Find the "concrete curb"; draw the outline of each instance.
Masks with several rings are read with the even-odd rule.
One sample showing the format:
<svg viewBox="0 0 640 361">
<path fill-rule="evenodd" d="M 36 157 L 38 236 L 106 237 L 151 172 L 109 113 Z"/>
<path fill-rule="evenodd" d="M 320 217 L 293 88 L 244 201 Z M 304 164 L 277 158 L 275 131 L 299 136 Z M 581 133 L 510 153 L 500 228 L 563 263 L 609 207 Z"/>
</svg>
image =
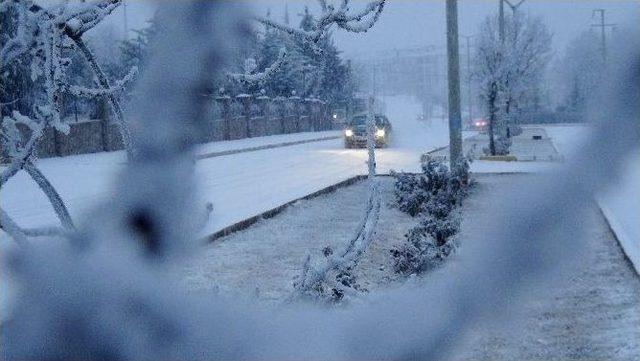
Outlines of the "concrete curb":
<svg viewBox="0 0 640 361">
<path fill-rule="evenodd" d="M 299 201 L 314 198 L 324 194 L 330 193 L 340 188 L 348 186 L 367 178 L 367 175 L 358 175 L 346 179 L 299 198 L 292 200 L 274 208 L 268 210 L 259 214 L 238 222 L 224 228 L 212 234 L 205 237 L 205 242 L 212 242 L 218 239 L 248 228 L 262 219 L 266 219 L 271 218 L 280 213 L 290 206 Z"/>
<path fill-rule="evenodd" d="M 309 139 L 295 141 L 285 142 L 252 147 L 222 151 L 205 153 L 197 155 L 196 158 L 197 160 L 216 157 L 248 152 L 256 151 L 275 148 L 290 146 L 308 143 L 330 140 L 337 139 L 341 138 L 341 136 L 329 136 L 325 137 Z"/>
<path fill-rule="evenodd" d="M 629 249 L 633 246 L 633 242 L 627 236 L 618 222 L 606 206 L 601 205 L 600 202 L 596 201 L 596 204 L 610 231 L 616 240 L 618 245 L 621 249 L 625 259 L 638 276 L 640 276 L 640 260 L 637 264 L 629 255 L 629 253 L 634 253 Z"/>
</svg>

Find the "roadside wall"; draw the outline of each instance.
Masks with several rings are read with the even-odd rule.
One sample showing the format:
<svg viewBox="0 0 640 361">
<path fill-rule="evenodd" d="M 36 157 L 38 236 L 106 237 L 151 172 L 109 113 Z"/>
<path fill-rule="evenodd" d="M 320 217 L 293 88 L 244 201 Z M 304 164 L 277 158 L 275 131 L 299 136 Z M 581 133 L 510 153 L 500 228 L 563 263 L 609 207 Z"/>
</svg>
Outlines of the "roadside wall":
<svg viewBox="0 0 640 361">
<path fill-rule="evenodd" d="M 331 130 L 334 126 L 328 107 L 325 103 L 317 99 L 301 99 L 297 97 L 284 98 L 280 97 L 274 99 L 264 96 L 241 95 L 236 97 L 223 96 L 212 99 L 208 121 L 198 140 L 202 143 L 288 133 Z M 107 151 L 122 150 L 123 146 L 117 125 L 108 117 L 108 111 L 103 118 L 74 123 L 70 123 L 70 133 L 66 135 L 50 128 L 46 129 L 43 137 L 37 148 L 37 157 L 44 158 Z M 0 157 L 3 163 L 8 159 L 5 147 L 0 150 Z M 26 139 L 29 134 L 28 128 L 19 124 L 18 127 Z"/>
</svg>

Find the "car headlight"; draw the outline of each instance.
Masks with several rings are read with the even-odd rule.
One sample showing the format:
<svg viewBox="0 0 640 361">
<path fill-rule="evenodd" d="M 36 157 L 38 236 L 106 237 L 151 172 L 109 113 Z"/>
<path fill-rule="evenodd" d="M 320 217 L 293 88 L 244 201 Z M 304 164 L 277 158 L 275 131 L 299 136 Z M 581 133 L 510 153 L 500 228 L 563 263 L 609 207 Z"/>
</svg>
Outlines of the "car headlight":
<svg viewBox="0 0 640 361">
<path fill-rule="evenodd" d="M 345 132 L 345 136 L 348 137 L 352 137 L 353 135 L 353 130 L 349 129 L 346 129 Z"/>
<path fill-rule="evenodd" d="M 385 130 L 383 129 L 377 129 L 375 134 L 377 138 L 378 137 L 384 137 L 385 135 Z"/>
</svg>

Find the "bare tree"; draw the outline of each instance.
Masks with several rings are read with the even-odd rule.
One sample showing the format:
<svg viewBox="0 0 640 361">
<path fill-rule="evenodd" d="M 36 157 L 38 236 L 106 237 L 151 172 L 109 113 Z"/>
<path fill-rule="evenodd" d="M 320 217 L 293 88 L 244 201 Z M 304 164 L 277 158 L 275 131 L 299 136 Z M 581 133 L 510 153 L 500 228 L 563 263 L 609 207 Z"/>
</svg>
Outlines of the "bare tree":
<svg viewBox="0 0 640 361">
<path fill-rule="evenodd" d="M 475 73 L 480 84 L 481 96 L 485 104 L 489 119 L 489 135 L 490 139 L 489 152 L 492 155 L 505 152 L 509 149 L 496 147 L 496 136 L 503 140 L 511 135 L 510 128 L 518 111 L 519 103 L 531 95 L 536 85 L 542 78 L 544 69 L 548 63 L 551 37 L 546 27 L 540 18 L 529 15 L 516 14 L 507 18 L 505 25 L 505 42 L 500 41 L 498 20 L 495 16 L 487 18 L 481 28 L 476 57 L 476 66 Z"/>
<path fill-rule="evenodd" d="M 0 187 L 21 170 L 25 170 L 40 187 L 50 201 L 64 229 L 68 231 L 75 228 L 65 204 L 55 189 L 35 165 L 35 151 L 45 129 L 49 127 L 64 133 L 69 133 L 69 125 L 61 122 L 60 115 L 61 95 L 65 93 L 91 98 L 102 96 L 108 97 L 118 118 L 118 124 L 127 152 L 131 158 L 132 150 L 128 126 L 125 121 L 117 96 L 132 79 L 138 69 L 132 68 L 127 75 L 112 86 L 91 52 L 82 39 L 84 33 L 98 24 L 120 4 L 120 0 L 103 0 L 71 5 L 67 3 L 45 8 L 29 0 L 15 0 L 2 3 L 1 11 L 15 10 L 17 25 L 16 36 L 10 39 L 1 50 L 2 68 L 15 61 L 26 61 L 30 65 L 33 75 L 43 79 L 41 91 L 44 95 L 41 101 L 33 107 L 34 118 L 15 112 L 2 120 L 2 143 L 7 150 L 10 160 L 9 166 L 0 174 Z M 93 89 L 67 83 L 65 79 L 65 73 L 72 61 L 63 55 L 70 49 L 78 49 L 90 64 L 101 87 Z M 16 239 L 31 234 L 42 234 L 48 232 L 21 230 L 4 211 L 0 225 Z M 18 129 L 18 124 L 23 124 L 28 130 L 25 139 Z"/>
</svg>

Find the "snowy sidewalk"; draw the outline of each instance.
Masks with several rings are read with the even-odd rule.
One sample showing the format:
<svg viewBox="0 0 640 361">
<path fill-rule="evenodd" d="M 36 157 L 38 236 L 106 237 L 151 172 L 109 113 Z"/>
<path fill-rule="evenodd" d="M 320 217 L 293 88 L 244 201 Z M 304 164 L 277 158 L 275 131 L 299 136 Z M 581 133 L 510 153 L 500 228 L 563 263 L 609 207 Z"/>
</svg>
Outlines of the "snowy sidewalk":
<svg viewBox="0 0 640 361">
<path fill-rule="evenodd" d="M 337 130 L 330 131 L 310 132 L 283 134 L 251 138 L 245 138 L 236 140 L 212 142 L 198 146 L 196 152 L 198 159 L 208 158 L 233 154 L 274 148 L 327 140 L 336 139 L 342 137 L 342 132 Z"/>
<path fill-rule="evenodd" d="M 594 202 L 592 207 L 585 211 L 590 228 L 585 231 L 582 256 L 576 266 L 526 299 L 524 304 L 525 312 L 518 318 L 511 314 L 509 324 L 481 324 L 472 331 L 470 337 L 460 349 L 465 351 L 451 357 L 456 360 L 569 360 L 640 360 L 640 279 L 625 259 L 620 247 Z M 493 199 L 508 188 L 517 188 L 519 181 L 528 175 L 479 175 L 479 186 L 466 203 L 462 231 L 461 252 L 464 252 L 465 242 L 473 242 L 473 234 L 484 231 L 481 229 L 469 229 L 465 222 L 490 213 Z"/>
</svg>

